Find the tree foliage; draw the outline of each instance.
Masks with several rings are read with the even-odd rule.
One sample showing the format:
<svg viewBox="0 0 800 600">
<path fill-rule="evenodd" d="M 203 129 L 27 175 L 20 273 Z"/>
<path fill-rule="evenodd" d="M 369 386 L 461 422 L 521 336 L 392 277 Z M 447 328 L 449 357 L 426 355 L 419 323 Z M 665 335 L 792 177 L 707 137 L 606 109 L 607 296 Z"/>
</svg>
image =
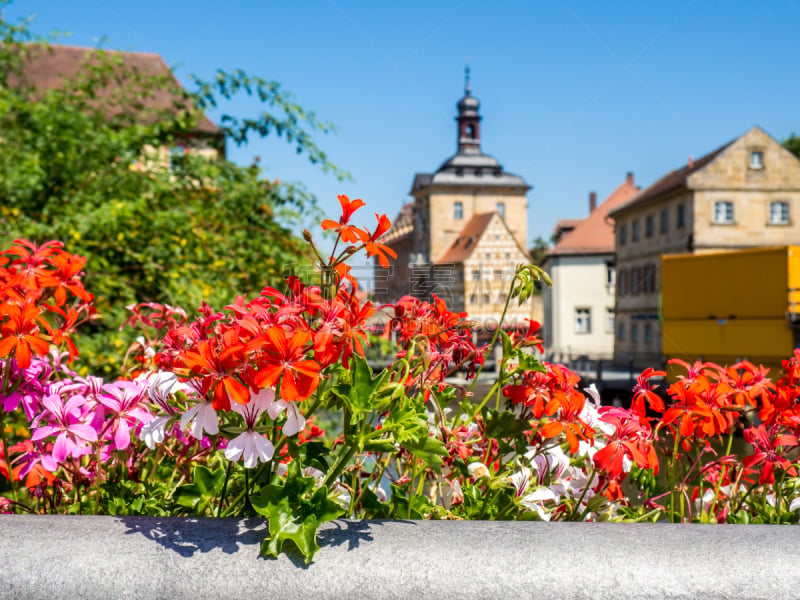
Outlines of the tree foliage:
<svg viewBox="0 0 800 600">
<path fill-rule="evenodd" d="M 800 158 L 800 137 L 793 132 L 789 137 L 782 142 L 783 146 L 792 152 L 796 157 Z"/>
<path fill-rule="evenodd" d="M 542 236 L 538 236 L 533 242 L 533 244 L 529 251 L 533 264 L 541 266 L 545 259 L 550 248 L 550 244 Z"/>
<path fill-rule="evenodd" d="M 294 103 L 278 84 L 239 72 L 217 72 L 211 81 L 193 78 L 194 90 L 183 90 L 171 72 L 153 76 L 127 64 L 122 53 L 93 51 L 78 74 L 54 88 L 38 89 L 24 78 L 26 61 L 36 54 L 52 51 L 47 42 L 32 37 L 26 24 L 0 23 L 0 245 L 22 237 L 40 242 L 52 239 L 63 240 L 70 252 L 88 257 L 86 287 L 95 293 L 102 320 L 93 323 L 92 333 L 79 344 L 95 373 L 114 373 L 113 354 L 129 342 L 117 329 L 125 318 L 125 305 L 151 301 L 194 307 L 205 301 L 217 308 L 233 300 L 236 294 L 255 294 L 266 284 L 276 285 L 286 266 L 307 261 L 307 245 L 291 232 L 301 221 L 317 216 L 314 198 L 300 185 L 264 180 L 257 164 L 242 167 L 224 159 L 190 152 L 166 153 L 160 150 L 198 141 L 196 124 L 206 110 L 239 93 L 255 95 L 268 110 L 253 118 L 222 117 L 224 136 L 241 145 L 253 136 L 279 135 L 324 170 L 346 177 L 314 142 L 311 134 L 332 132 L 332 127 Z M 166 107 L 155 107 L 147 99 L 166 92 L 173 101 Z M 199 138 L 207 147 L 219 146 L 222 138 Z"/>
</svg>

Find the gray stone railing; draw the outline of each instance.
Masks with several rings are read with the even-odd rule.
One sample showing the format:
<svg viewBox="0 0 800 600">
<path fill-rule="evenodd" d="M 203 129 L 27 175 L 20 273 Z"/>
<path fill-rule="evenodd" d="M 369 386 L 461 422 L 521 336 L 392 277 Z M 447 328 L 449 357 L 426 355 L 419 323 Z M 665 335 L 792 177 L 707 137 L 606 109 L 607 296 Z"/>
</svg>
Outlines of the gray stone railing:
<svg viewBox="0 0 800 600">
<path fill-rule="evenodd" d="M 531 598 L 544 599 L 689 598 L 763 598 L 771 600 L 800 597 L 800 528 L 793 526 L 706 526 L 700 525 L 421 521 L 339 521 L 324 525 L 319 535 L 322 548 L 308 567 L 295 555 L 268 560 L 257 555 L 265 530 L 264 520 L 73 516 L 0 516 L 0 598 L 95 598 L 105 600 L 115 598 L 253 598 L 310 600 L 320 598 Z"/>
</svg>

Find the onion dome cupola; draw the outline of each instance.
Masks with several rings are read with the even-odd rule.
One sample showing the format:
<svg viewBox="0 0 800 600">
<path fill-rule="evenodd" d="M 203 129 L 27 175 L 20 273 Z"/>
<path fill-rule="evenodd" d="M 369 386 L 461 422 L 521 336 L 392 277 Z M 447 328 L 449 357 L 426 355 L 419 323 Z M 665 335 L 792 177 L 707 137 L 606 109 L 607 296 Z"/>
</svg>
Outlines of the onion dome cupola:
<svg viewBox="0 0 800 600">
<path fill-rule="evenodd" d="M 481 117 L 479 113 L 480 101 L 471 94 L 470 72 L 469 65 L 465 69 L 465 96 L 457 103 L 458 115 L 456 118 L 458 125 L 458 153 L 480 153 L 480 125 Z"/>
<path fill-rule="evenodd" d="M 519 176 L 506 172 L 498 161 L 493 157 L 484 153 L 481 148 L 480 135 L 480 123 L 483 117 L 479 114 L 480 102 L 471 93 L 470 71 L 468 65 L 465 69 L 465 94 L 458 102 L 457 130 L 458 142 L 456 154 L 446 160 L 432 175 L 418 174 L 412 187 L 412 195 L 422 187 L 431 185 L 468 186 L 486 188 L 492 187 L 510 189 L 520 189 L 529 190 L 530 186 Z"/>
</svg>

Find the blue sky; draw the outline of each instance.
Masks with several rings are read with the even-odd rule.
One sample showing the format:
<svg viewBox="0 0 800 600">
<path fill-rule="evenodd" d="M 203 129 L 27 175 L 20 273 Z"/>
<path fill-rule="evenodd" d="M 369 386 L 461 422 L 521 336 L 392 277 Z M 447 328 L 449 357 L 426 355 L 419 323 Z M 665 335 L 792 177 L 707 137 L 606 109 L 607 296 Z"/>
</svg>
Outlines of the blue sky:
<svg viewBox="0 0 800 600">
<path fill-rule="evenodd" d="M 260 141 L 243 148 L 229 147 L 229 157 L 244 164 L 259 154 L 270 178 L 303 181 L 327 213 L 338 214 L 337 193 L 363 198 L 371 210 L 394 215 L 406 200 L 415 172 L 432 172 L 455 151 L 455 104 L 462 94 L 464 61 L 469 57 L 474 95 L 481 99 L 483 148 L 511 172 L 522 175 L 534 188 L 529 194 L 529 237 L 549 236 L 558 219 L 586 216 L 591 189 L 603 199 L 633 170 L 638 184 L 647 186 L 663 174 L 731 140 L 757 123 L 779 140 L 800 129 L 797 33 L 800 28 L 800 0 L 674 0 L 669 2 L 572 0 L 491 2 L 484 0 L 373 2 L 334 0 L 283 2 L 244 0 L 195 1 L 31 0 L 15 2 L 3 11 L 7 20 L 36 15 L 32 28 L 36 33 L 72 32 L 66 43 L 93 46 L 106 36 L 104 47 L 160 53 L 185 81 L 190 73 L 209 78 L 217 68 L 238 69 L 283 83 L 299 104 L 338 126 L 339 133 L 316 140 L 335 163 L 352 173 L 354 182 L 342 182 L 322 173 L 278 138 Z M 245 100 L 224 109 L 241 115 L 259 108 Z"/>
</svg>

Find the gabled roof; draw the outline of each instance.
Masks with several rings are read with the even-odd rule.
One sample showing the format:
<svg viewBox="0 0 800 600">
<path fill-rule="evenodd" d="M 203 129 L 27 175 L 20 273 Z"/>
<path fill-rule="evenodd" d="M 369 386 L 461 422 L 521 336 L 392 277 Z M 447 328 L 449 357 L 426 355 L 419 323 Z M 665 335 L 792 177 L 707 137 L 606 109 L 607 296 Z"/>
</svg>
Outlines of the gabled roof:
<svg viewBox="0 0 800 600">
<path fill-rule="evenodd" d="M 466 224 L 455 240 L 440 259 L 435 261 L 436 264 L 455 264 L 462 263 L 470 258 L 490 224 L 495 217 L 502 223 L 509 237 L 522 255 L 528 258 L 528 254 L 517 242 L 504 219 L 496 212 L 475 214 Z"/>
<path fill-rule="evenodd" d="M 89 65 L 93 64 L 92 54 L 99 51 L 92 48 L 63 45 L 50 45 L 43 47 L 28 44 L 26 54 L 23 60 L 22 81 L 41 90 L 51 89 L 60 87 L 64 81 L 76 77 Z M 181 86 L 161 56 L 154 53 L 127 52 L 111 50 L 100 51 L 114 58 L 119 57 L 125 70 L 133 71 L 146 77 L 163 76 L 171 78 L 175 84 L 174 90 L 164 88 L 153 91 L 143 91 L 137 100 L 145 110 L 167 111 L 174 110 L 176 106 L 186 105 L 186 101 L 180 92 Z M 209 135 L 222 136 L 222 130 L 202 113 L 198 118 L 194 132 Z M 115 93 L 114 88 L 98 89 L 98 100 L 112 100 Z M 110 117 L 120 112 L 109 102 L 108 111 Z"/>
<path fill-rule="evenodd" d="M 587 218 L 580 220 L 573 230 L 564 234 L 556 245 L 548 252 L 548 256 L 557 255 L 580 255 L 613 253 L 615 249 L 615 241 L 613 224 L 608 221 L 609 212 L 625 203 L 640 191 L 635 185 L 631 174 L 628 179 L 624 182 L 595 209 Z"/>
<path fill-rule="evenodd" d="M 472 253 L 476 247 L 478 242 L 496 213 L 494 212 L 475 214 L 466 224 L 458 236 L 445 253 L 436 263 L 460 263 L 467 259 Z"/>
<path fill-rule="evenodd" d="M 670 172 L 651 185 L 627 203 L 611 211 L 610 216 L 623 212 L 629 208 L 645 204 L 654 199 L 667 193 L 686 187 L 688 177 L 694 173 L 702 169 L 714 160 L 736 140 L 733 140 L 698 159 Z"/>
</svg>

